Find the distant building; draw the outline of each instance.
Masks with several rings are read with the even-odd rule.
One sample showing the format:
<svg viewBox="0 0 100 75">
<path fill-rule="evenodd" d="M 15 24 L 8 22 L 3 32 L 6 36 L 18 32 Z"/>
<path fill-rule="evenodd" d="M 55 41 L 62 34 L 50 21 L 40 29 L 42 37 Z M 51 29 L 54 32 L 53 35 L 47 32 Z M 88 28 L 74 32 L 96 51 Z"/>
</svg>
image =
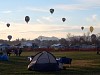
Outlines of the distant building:
<svg viewBox="0 0 100 75">
<path fill-rule="evenodd" d="M 16 45 L 15 46 L 15 47 L 24 48 L 39 48 L 39 46 L 37 44 L 29 42 L 22 42 Z"/>
<path fill-rule="evenodd" d="M 64 46 L 60 44 L 55 44 L 51 45 L 51 48 L 59 49 L 60 48 L 64 48 Z"/>
<path fill-rule="evenodd" d="M 60 40 L 58 38 L 53 36 L 51 37 L 39 36 L 37 39 L 41 41 L 46 40 L 58 40 L 56 41 Z"/>
</svg>

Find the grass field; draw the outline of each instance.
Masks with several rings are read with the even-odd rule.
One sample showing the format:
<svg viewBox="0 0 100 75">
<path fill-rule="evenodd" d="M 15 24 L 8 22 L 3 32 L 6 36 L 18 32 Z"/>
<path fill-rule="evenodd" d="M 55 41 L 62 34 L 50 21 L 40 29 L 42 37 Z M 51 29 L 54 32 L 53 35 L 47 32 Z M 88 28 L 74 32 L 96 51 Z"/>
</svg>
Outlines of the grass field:
<svg viewBox="0 0 100 75">
<path fill-rule="evenodd" d="M 23 51 L 22 56 L 18 57 L 18 56 L 11 55 L 9 58 L 9 61 L 0 61 L 0 75 L 100 75 L 100 55 L 97 55 L 96 52 L 52 52 L 56 57 L 60 57 L 65 56 L 71 58 L 72 58 L 72 62 L 71 67 L 67 67 L 66 70 L 64 70 L 53 72 L 44 72 L 28 71 L 27 68 L 28 64 L 30 63 L 27 59 L 28 56 L 34 55 L 37 53 L 35 52 L 24 52 Z"/>
</svg>

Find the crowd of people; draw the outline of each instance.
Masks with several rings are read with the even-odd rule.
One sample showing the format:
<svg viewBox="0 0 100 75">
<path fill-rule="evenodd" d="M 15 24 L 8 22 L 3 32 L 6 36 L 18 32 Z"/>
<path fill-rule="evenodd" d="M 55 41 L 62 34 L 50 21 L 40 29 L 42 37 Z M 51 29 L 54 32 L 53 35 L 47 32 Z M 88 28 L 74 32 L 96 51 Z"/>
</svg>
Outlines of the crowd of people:
<svg viewBox="0 0 100 75">
<path fill-rule="evenodd" d="M 15 49 L 10 48 L 6 48 L 2 47 L 1 49 L 0 47 L 0 61 L 3 60 L 4 61 L 8 61 L 9 59 L 9 55 L 10 57 L 12 53 L 14 55 L 17 56 L 21 56 L 22 52 L 22 48 L 13 48 Z"/>
<path fill-rule="evenodd" d="M 6 49 L 7 54 L 9 57 L 12 53 L 13 54 L 16 56 L 21 56 L 22 52 L 22 48 L 16 48 L 12 49 Z"/>
</svg>

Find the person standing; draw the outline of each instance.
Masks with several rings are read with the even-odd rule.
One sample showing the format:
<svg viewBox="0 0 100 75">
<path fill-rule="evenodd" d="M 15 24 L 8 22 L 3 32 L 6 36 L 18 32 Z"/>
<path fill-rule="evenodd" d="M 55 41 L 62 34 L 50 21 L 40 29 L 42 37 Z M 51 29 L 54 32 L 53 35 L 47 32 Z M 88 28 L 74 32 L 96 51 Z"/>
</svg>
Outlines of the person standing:
<svg viewBox="0 0 100 75">
<path fill-rule="evenodd" d="M 97 53 L 99 56 L 99 49 L 100 47 L 98 45 L 97 47 Z"/>
<path fill-rule="evenodd" d="M 19 48 L 18 51 L 18 56 L 20 56 L 22 52 L 22 48 Z"/>
<path fill-rule="evenodd" d="M 14 53 L 17 57 L 18 55 L 18 49 L 14 49 Z"/>
</svg>

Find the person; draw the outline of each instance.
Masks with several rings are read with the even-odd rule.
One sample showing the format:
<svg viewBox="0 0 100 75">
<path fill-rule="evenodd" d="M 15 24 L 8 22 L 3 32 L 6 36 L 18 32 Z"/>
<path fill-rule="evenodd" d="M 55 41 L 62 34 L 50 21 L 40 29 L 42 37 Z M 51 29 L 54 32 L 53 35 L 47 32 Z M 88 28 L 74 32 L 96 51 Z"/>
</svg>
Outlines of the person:
<svg viewBox="0 0 100 75">
<path fill-rule="evenodd" d="M 3 55 L 2 48 L 0 50 L 0 55 Z"/>
<path fill-rule="evenodd" d="M 11 50 L 7 48 L 6 51 L 8 56 L 12 55 L 11 54 Z"/>
<path fill-rule="evenodd" d="M 99 46 L 97 46 L 97 54 L 99 54 Z"/>
<path fill-rule="evenodd" d="M 18 51 L 18 56 L 20 56 L 22 52 L 22 48 L 19 48 Z"/>
<path fill-rule="evenodd" d="M 18 50 L 16 49 L 14 49 L 14 53 L 17 57 L 18 55 Z"/>
</svg>

